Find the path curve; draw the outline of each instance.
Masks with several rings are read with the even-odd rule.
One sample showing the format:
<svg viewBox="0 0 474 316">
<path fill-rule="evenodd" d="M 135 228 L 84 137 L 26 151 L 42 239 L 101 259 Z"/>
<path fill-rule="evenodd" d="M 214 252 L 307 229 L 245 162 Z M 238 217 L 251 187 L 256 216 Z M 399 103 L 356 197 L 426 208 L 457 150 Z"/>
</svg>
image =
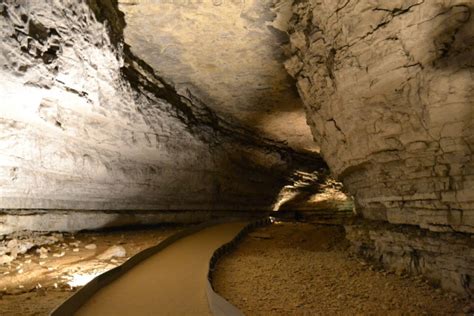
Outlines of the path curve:
<svg viewBox="0 0 474 316">
<path fill-rule="evenodd" d="M 70 301 L 65 303 L 51 315 L 55 316 L 69 314 L 74 310 L 76 315 L 96 316 L 119 315 L 212 315 L 208 302 L 207 291 L 209 291 L 209 284 L 207 280 L 210 260 L 217 249 L 230 242 L 250 223 L 246 222 L 232 222 L 205 227 L 191 234 L 189 233 L 172 241 L 161 249 L 144 260 L 140 259 L 118 277 L 117 276 L 101 285 L 100 277 L 95 287 L 91 284 L 90 289 L 94 288 L 95 294 L 90 295 L 79 304 L 72 299 L 76 296 L 87 295 L 87 289 L 73 296 Z"/>
</svg>

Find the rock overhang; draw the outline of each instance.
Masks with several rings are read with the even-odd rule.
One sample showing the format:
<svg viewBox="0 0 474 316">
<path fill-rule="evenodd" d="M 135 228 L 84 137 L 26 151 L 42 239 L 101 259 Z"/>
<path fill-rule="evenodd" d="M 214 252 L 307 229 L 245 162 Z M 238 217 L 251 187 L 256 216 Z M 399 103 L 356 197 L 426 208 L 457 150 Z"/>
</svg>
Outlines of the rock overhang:
<svg viewBox="0 0 474 316">
<path fill-rule="evenodd" d="M 199 1 L 121 0 L 118 7 L 124 12 L 127 25 L 125 29 L 125 41 L 134 53 L 151 65 L 158 74 L 173 84 L 179 93 L 199 99 L 221 116 L 276 141 L 286 142 L 297 150 L 317 151 L 318 147 L 314 143 L 306 121 L 304 110 L 292 79 L 283 67 L 284 55 L 283 45 L 287 44 L 288 40 L 286 29 L 292 14 L 290 1 L 252 1 L 236 0 L 219 1 L 203 0 Z"/>
</svg>

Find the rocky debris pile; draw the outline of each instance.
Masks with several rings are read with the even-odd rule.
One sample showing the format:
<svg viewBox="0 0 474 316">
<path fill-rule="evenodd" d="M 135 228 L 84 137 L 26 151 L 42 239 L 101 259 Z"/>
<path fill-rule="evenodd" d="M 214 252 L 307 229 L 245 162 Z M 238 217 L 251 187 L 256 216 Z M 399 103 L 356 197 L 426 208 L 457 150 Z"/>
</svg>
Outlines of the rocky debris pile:
<svg viewBox="0 0 474 316">
<path fill-rule="evenodd" d="M 12 234 L 1 237 L 0 244 L 0 265 L 6 264 L 10 263 L 17 258 L 19 254 L 25 254 L 29 250 L 36 247 L 37 248 L 36 252 L 40 255 L 40 258 L 47 258 L 48 249 L 42 246 L 52 245 L 63 241 L 63 234 L 59 233 L 48 234 L 37 232 L 17 232 Z"/>
<path fill-rule="evenodd" d="M 8 235 L 0 236 L 0 265 L 6 265 L 11 263 L 21 255 L 25 255 L 28 251 L 33 250 L 40 259 L 46 259 L 50 257 L 59 258 L 65 256 L 67 251 L 77 252 L 81 251 L 81 247 L 87 251 L 87 250 L 96 252 L 98 248 L 97 244 L 93 243 L 86 243 L 82 246 L 80 240 L 70 241 L 69 237 L 74 239 L 74 236 L 65 237 L 62 233 L 54 233 L 28 232 L 24 231 Z M 125 258 L 127 253 L 123 246 L 115 245 L 110 247 L 98 255 L 97 260 L 106 261 L 116 258 Z"/>
<path fill-rule="evenodd" d="M 181 226 L 165 226 L 159 227 L 125 230 L 84 231 L 73 234 L 63 232 L 63 239 L 54 244 L 34 247 L 9 264 L 0 265 L 0 316 L 29 315 L 48 315 L 52 309 L 69 297 L 72 293 L 95 277 L 120 265 L 130 257 L 148 248 L 153 246 L 181 230 Z M 127 256 L 122 258 L 115 257 L 109 260 L 100 260 L 96 257 L 115 245 L 125 248 Z M 96 250 L 89 250 L 84 247 L 90 244 L 96 244 Z M 44 260 L 40 258 L 40 251 L 47 256 Z M 60 254 L 65 251 L 64 256 L 58 258 L 53 254 Z"/>
</svg>

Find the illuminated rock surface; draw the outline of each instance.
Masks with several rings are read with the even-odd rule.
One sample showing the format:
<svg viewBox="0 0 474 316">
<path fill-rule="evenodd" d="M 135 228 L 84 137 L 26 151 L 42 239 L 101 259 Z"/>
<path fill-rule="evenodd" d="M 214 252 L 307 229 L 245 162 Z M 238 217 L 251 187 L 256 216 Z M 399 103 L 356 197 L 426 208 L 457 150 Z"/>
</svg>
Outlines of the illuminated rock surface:
<svg viewBox="0 0 474 316">
<path fill-rule="evenodd" d="M 317 158 L 295 154 L 290 148 L 268 141 L 217 118 L 213 111 L 202 104 L 185 98 L 176 93 L 174 88 L 162 82 L 147 65 L 131 54 L 121 41 L 124 19 L 112 1 L 81 3 L 69 1 L 63 4 L 53 1 L 25 1 L 15 6 L 16 1 L 7 1 L 1 5 L 0 84 L 0 193 L 1 209 L 157 210 L 270 209 L 285 177 L 303 164 L 320 165 Z"/>
<path fill-rule="evenodd" d="M 451 231 L 474 232 L 474 167 L 473 154 L 474 136 L 473 95 L 474 59 L 474 21 L 472 17 L 472 2 L 449 1 L 297 1 L 293 7 L 295 13 L 289 29 L 291 46 L 288 50 L 291 57 L 286 63 L 287 70 L 297 79 L 298 89 L 305 105 L 309 123 L 315 139 L 320 145 L 322 154 L 332 172 L 338 176 L 355 198 L 359 210 L 366 218 L 386 220 L 392 223 L 414 224 L 437 231 Z"/>
<path fill-rule="evenodd" d="M 123 225 L 174 222 L 193 223 L 219 217 L 233 217 L 236 211 L 282 210 L 294 217 L 294 208 L 333 218 L 336 211 L 344 224 L 353 199 L 341 193 L 341 185 L 334 181 L 317 151 L 321 153 L 333 175 L 354 198 L 357 211 L 367 219 L 379 220 L 375 226 L 347 225 L 347 235 L 356 250 L 382 264 L 413 273 L 424 273 L 448 288 L 473 293 L 472 256 L 474 224 L 474 85 L 473 1 L 344 1 L 136 0 L 39 1 L 5 0 L 0 3 L 0 226 L 0 235 L 19 230 L 70 231 Z M 14 260 L 11 252 L 2 251 L 1 263 Z"/>
<path fill-rule="evenodd" d="M 174 83 L 179 92 L 185 95 L 197 97 L 220 115 L 236 121 L 251 129 L 277 140 L 286 142 L 298 149 L 317 150 L 306 121 L 304 110 L 292 80 L 283 67 L 284 55 L 280 45 L 288 43 L 286 31 L 288 22 L 291 17 L 291 1 L 234 0 L 172 1 L 125 0 L 119 2 L 127 23 L 125 30 L 125 41 L 131 45 L 131 50 L 151 65 L 159 75 Z"/>
</svg>

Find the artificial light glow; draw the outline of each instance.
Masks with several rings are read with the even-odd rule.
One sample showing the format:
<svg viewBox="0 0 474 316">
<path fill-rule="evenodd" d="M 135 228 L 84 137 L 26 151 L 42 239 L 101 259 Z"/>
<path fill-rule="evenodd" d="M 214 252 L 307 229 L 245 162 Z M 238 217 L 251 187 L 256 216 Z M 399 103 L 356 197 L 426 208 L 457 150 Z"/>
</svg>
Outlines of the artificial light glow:
<svg viewBox="0 0 474 316">
<path fill-rule="evenodd" d="M 283 222 L 278 220 L 274 217 L 270 216 L 270 222 L 273 224 L 278 225 L 283 223 Z"/>
<path fill-rule="evenodd" d="M 282 205 L 287 202 L 294 198 L 297 194 L 296 192 L 290 191 L 292 187 L 290 186 L 287 186 L 283 187 L 279 194 L 277 198 L 277 202 L 274 205 L 272 210 L 275 212 L 279 211 L 281 206 Z"/>
<path fill-rule="evenodd" d="M 67 282 L 69 286 L 73 287 L 71 288 L 83 286 L 91 281 L 96 277 L 102 273 L 100 272 L 96 273 L 90 274 L 76 274 L 72 275 L 72 279 L 71 280 Z"/>
</svg>

